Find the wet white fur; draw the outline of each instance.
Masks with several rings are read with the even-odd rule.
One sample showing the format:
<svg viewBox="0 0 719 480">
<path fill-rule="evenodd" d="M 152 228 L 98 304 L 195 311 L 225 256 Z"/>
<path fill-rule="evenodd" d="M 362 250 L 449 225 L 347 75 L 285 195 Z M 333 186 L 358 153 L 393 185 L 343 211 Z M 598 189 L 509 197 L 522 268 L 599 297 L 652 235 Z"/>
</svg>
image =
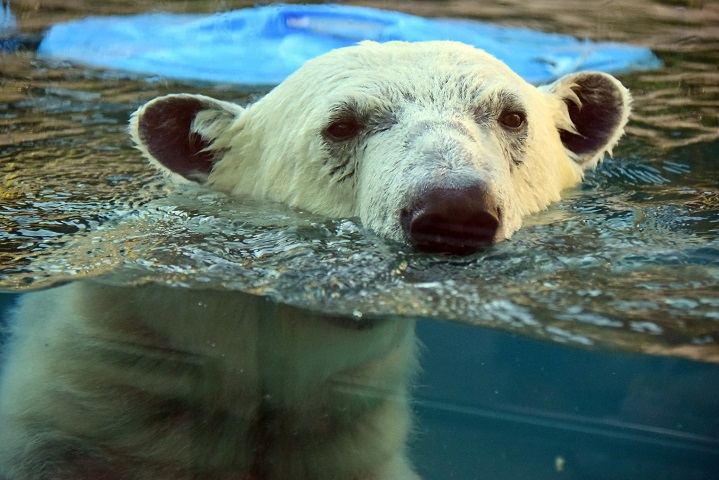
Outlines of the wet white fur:
<svg viewBox="0 0 719 480">
<path fill-rule="evenodd" d="M 227 150 L 206 181 L 211 188 L 235 194 L 247 194 L 267 198 L 328 216 L 359 217 L 364 225 L 386 238 L 405 240 L 399 224 L 399 212 L 429 186 L 460 187 L 480 179 L 491 188 L 504 218 L 496 241 L 506 239 L 521 226 L 522 218 L 560 199 L 560 192 L 581 182 L 584 170 L 595 166 L 622 136 L 629 113 L 629 92 L 613 77 L 599 73 L 615 84 L 625 104 L 620 124 L 603 147 L 587 158 L 578 158 L 561 144 L 558 129 L 574 131 L 564 99 L 578 100 L 572 89 L 576 75 L 566 76 L 553 84 L 538 88 L 529 84 L 493 56 L 472 47 L 453 42 L 385 43 L 364 42 L 358 47 L 337 50 L 312 60 L 255 104 L 244 110 L 233 104 L 205 98 L 223 108 L 224 114 L 208 109 L 195 121 L 195 130 L 214 143 L 213 148 Z M 321 133 L 334 107 L 350 100 L 369 110 L 392 110 L 397 120 L 390 130 L 368 137 L 365 148 L 357 153 L 357 174 L 353 181 L 330 182 Z M 524 164 L 513 173 L 496 137 L 476 123 L 471 110 L 500 92 L 516 94 L 527 109 L 529 130 Z M 154 161 L 138 136 L 136 119 L 144 112 L 139 109 L 131 128 L 136 142 L 150 160 Z M 459 123 L 470 133 L 462 136 L 446 126 Z M 448 154 L 443 163 L 433 156 L 422 153 L 440 150 Z M 452 152 L 462 152 L 453 159 Z"/>
</svg>

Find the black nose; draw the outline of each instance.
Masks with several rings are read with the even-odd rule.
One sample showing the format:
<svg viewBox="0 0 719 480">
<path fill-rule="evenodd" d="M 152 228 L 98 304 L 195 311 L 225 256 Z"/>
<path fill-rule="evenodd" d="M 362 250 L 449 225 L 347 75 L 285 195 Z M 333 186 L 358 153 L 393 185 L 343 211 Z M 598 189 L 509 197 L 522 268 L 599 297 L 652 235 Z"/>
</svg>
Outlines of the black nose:
<svg viewBox="0 0 719 480">
<path fill-rule="evenodd" d="M 500 224 L 500 210 L 484 185 L 479 184 L 458 189 L 437 188 L 426 191 L 410 208 L 402 211 L 401 216 L 402 226 L 412 246 L 417 250 L 429 252 L 438 252 L 462 255 L 466 255 L 493 244 Z"/>
</svg>

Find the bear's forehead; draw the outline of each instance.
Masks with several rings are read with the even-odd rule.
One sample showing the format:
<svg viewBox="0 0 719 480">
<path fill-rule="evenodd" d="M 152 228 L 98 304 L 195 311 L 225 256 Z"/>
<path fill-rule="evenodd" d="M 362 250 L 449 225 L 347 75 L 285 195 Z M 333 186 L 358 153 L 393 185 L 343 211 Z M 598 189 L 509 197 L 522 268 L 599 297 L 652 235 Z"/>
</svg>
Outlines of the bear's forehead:
<svg viewBox="0 0 719 480">
<path fill-rule="evenodd" d="M 302 89 L 321 89 L 323 97 L 330 102 L 342 98 L 351 98 L 359 102 L 383 101 L 393 103 L 400 103 L 404 101 L 438 103 L 450 101 L 475 103 L 504 93 L 512 93 L 519 98 L 528 92 L 529 85 L 503 63 L 485 52 L 466 45 L 453 42 L 392 42 L 384 43 L 364 42 L 356 46 L 336 50 L 308 62 L 297 73 L 294 79 L 302 85 Z"/>
<path fill-rule="evenodd" d="M 322 70 L 330 69 L 333 65 L 344 69 L 356 67 L 391 68 L 410 65 L 420 70 L 425 70 L 430 66 L 444 65 L 456 67 L 483 64 L 489 68 L 508 69 L 505 64 L 486 52 L 468 45 L 457 42 L 445 41 L 411 42 L 404 42 L 396 41 L 381 43 L 366 41 L 354 46 L 336 49 L 324 55 L 307 62 L 307 66 L 315 64 Z"/>
</svg>

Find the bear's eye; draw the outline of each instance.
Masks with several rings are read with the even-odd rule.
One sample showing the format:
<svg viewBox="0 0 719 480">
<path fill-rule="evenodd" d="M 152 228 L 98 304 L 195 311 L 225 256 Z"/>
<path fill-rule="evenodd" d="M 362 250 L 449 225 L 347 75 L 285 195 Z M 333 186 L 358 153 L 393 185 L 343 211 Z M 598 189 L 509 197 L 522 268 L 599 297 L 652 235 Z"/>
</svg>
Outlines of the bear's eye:
<svg viewBox="0 0 719 480">
<path fill-rule="evenodd" d="M 514 130 L 521 128 L 525 124 L 526 120 L 526 116 L 524 112 L 518 111 L 507 111 L 503 112 L 499 118 L 499 123 L 507 129 Z"/>
<path fill-rule="evenodd" d="M 348 140 L 358 135 L 362 128 L 362 125 L 357 121 L 353 119 L 341 119 L 330 123 L 325 130 L 326 135 L 335 140 Z"/>
</svg>

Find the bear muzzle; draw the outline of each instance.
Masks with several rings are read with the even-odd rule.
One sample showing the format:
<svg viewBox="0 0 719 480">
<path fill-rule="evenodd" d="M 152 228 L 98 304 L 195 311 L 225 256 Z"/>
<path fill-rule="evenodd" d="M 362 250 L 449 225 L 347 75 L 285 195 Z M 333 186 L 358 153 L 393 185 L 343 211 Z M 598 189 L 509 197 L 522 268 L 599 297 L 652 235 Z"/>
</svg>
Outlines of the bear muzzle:
<svg viewBox="0 0 719 480">
<path fill-rule="evenodd" d="M 433 188 L 423 193 L 410 208 L 401 210 L 401 225 L 408 240 L 414 249 L 425 252 L 444 253 L 459 255 L 469 255 L 494 244 L 501 224 L 501 211 L 485 185 L 475 184 L 464 188 Z"/>
</svg>

